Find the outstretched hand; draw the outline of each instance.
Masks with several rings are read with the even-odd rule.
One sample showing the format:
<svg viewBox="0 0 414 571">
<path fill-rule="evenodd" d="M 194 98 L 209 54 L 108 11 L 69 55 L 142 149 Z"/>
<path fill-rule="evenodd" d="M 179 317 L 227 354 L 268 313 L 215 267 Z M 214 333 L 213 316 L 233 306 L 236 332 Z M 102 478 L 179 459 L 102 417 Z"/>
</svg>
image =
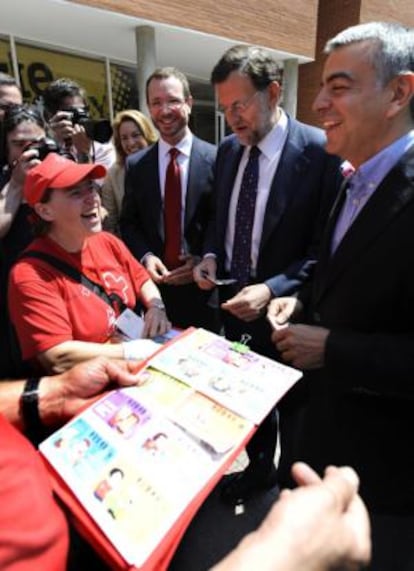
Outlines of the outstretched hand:
<svg viewBox="0 0 414 571">
<path fill-rule="evenodd" d="M 195 281 L 200 289 L 205 290 L 210 290 L 215 287 L 215 283 L 217 267 L 216 259 L 213 257 L 205 257 L 194 269 L 193 273 Z"/>
<path fill-rule="evenodd" d="M 57 376 L 43 378 L 39 390 L 48 391 L 55 396 L 53 404 L 56 418 L 54 419 L 56 423 L 62 423 L 71 418 L 87 405 L 90 404 L 112 384 L 120 386 L 134 386 L 138 382 L 136 370 L 138 365 L 127 361 L 116 361 L 107 359 L 103 356 L 81 363 Z M 50 396 L 47 402 L 51 403 Z M 50 418 L 49 422 L 53 424 Z"/>
<path fill-rule="evenodd" d="M 250 322 L 257 319 L 264 314 L 267 306 L 271 299 L 272 294 L 269 288 L 265 283 L 246 286 L 233 297 L 220 305 L 222 309 L 229 312 L 243 321 Z"/>
<path fill-rule="evenodd" d="M 370 555 L 370 531 L 368 513 L 358 493 L 359 480 L 354 470 L 348 467 L 337 467 L 331 466 L 326 469 L 322 480 L 306 463 L 296 463 L 292 469 L 292 475 L 300 487 L 292 491 L 288 490 L 282 491 L 280 498 L 260 529 L 264 536 L 264 541 L 269 540 L 274 533 L 275 528 L 279 529 L 278 542 L 290 547 L 293 561 L 297 553 L 297 563 L 292 569 L 303 569 L 305 561 L 307 571 L 318 571 L 340 567 L 345 570 L 359 569 L 361 564 L 368 562 Z"/>
<path fill-rule="evenodd" d="M 292 473 L 300 487 L 294 490 L 284 490 L 260 527 L 254 532 L 247 535 L 237 547 L 227 557 L 214 567 L 214 571 L 249 571 L 256 568 L 262 571 L 296 571 L 300 570 L 313 571 L 327 571 L 338 568 L 350 571 L 356 570 L 369 561 L 371 549 L 369 520 L 367 511 L 358 493 L 359 480 L 355 472 L 350 468 L 327 467 L 323 480 L 306 464 L 298 463 L 293 466 Z"/>
</svg>

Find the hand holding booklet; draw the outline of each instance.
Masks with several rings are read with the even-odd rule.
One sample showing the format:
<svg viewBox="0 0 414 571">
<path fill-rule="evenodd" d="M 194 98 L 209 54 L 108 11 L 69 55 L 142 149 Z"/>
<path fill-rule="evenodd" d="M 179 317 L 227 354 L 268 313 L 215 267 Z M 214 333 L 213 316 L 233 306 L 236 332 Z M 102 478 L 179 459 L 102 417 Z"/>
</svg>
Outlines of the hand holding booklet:
<svg viewBox="0 0 414 571">
<path fill-rule="evenodd" d="M 50 469 L 58 491 L 65 487 L 64 502 L 69 498 L 70 509 L 76 504 L 78 517 L 104 539 L 99 543 L 107 559 L 114 551 L 118 556 L 110 562 L 113 569 L 165 569 L 181 537 L 199 506 L 254 432 L 255 428 L 285 393 L 301 376 L 300 372 L 254 353 L 245 346 L 201 329 L 189 329 L 173 339 L 147 360 L 140 373 L 138 386 L 109 392 L 42 443 L 39 448 Z"/>
</svg>

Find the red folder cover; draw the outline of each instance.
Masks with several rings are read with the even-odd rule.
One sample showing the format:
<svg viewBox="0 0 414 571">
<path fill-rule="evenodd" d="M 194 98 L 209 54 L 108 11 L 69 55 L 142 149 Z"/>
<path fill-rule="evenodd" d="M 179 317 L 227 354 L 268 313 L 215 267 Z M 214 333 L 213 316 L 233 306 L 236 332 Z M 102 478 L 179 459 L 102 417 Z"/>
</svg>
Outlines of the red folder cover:
<svg viewBox="0 0 414 571">
<path fill-rule="evenodd" d="M 53 489 L 67 509 L 71 523 L 95 550 L 113 571 L 166 571 L 173 556 L 186 530 L 199 508 L 221 478 L 237 457 L 256 430 L 254 427 L 250 434 L 240 444 L 226 462 L 186 508 L 180 517 L 153 553 L 141 567 L 132 566 L 127 563 L 91 517 L 68 486 L 60 476 L 45 459 L 45 463 L 51 478 Z"/>
<path fill-rule="evenodd" d="M 182 537 L 198 509 L 254 433 L 256 427 L 286 391 L 302 376 L 300 372 L 255 354 L 245 346 L 232 343 L 205 330 L 190 328 L 162 346 L 156 353 L 140 365 L 140 374 L 147 381 L 136 388 L 109 392 L 39 446 L 51 477 L 54 490 L 67 508 L 71 522 L 113 570 L 161 571 L 167 568 Z M 122 468 L 129 479 L 126 495 L 116 490 L 115 515 L 109 511 L 107 497 L 97 499 L 97 482 L 115 466 Z M 107 414 L 125 407 L 125 403 L 134 407 L 138 424 L 129 435 L 130 425 L 115 426 Z M 167 432 L 166 447 L 156 461 L 154 452 L 143 452 L 149 435 L 161 431 Z M 79 450 L 70 444 L 76 440 L 89 440 L 89 456 L 79 459 Z M 125 500 L 133 507 L 123 511 Z M 144 535 L 139 535 L 136 528 L 144 528 Z M 135 567 L 127 561 L 140 561 Z M 137 544 L 138 536 L 139 556 L 134 550 Z M 155 402 L 158 407 L 154 411 L 150 406 Z M 165 504 L 168 510 L 157 509 Z"/>
</svg>

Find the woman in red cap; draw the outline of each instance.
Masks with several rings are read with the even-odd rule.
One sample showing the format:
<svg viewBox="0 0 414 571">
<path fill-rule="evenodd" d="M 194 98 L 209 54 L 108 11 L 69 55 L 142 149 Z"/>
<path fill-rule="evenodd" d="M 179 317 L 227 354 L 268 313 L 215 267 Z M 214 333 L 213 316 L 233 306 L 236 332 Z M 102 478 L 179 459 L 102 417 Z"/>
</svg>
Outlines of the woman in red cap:
<svg viewBox="0 0 414 571">
<path fill-rule="evenodd" d="M 9 285 L 9 310 L 19 341 L 23 360 L 40 367 L 44 371 L 62 371 L 81 361 L 99 355 L 115 358 L 141 358 L 154 349 L 153 344 L 141 339 L 120 343 L 111 343 L 122 321 L 122 330 L 135 327 L 136 315 L 131 312 L 139 300 L 145 309 L 143 336 L 150 337 L 165 333 L 170 327 L 159 291 L 143 267 L 139 264 L 121 241 L 111 234 L 102 231 L 100 211 L 101 205 L 97 187 L 93 181 L 105 176 L 106 168 L 98 164 L 79 164 L 51 152 L 44 161 L 29 171 L 24 184 L 24 197 L 35 213 L 35 239 L 12 270 Z"/>
</svg>

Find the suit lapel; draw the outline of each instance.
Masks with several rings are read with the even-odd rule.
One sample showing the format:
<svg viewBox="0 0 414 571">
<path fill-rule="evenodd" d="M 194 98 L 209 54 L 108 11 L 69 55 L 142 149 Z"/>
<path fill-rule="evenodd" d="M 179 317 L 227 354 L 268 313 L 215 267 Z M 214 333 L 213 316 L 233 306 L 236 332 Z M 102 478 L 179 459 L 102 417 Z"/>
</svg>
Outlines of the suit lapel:
<svg viewBox="0 0 414 571">
<path fill-rule="evenodd" d="M 188 226 L 194 215 L 199 199 L 201 189 L 197 175 L 204 159 L 200 147 L 198 139 L 194 136 L 191 151 L 189 165 L 187 189 L 186 195 L 184 223 L 184 232 L 188 227 Z"/>
<path fill-rule="evenodd" d="M 414 149 L 408 156 L 408 161 L 404 165 L 404 159 L 393 168 L 370 198 L 338 246 L 334 254 L 330 257 L 330 251 L 332 235 L 342 205 L 338 204 L 329 223 L 315 277 L 316 295 L 317 301 L 323 294 L 355 260 L 355 255 L 363 255 L 364 251 L 374 242 L 380 234 L 384 232 L 406 206 L 414 200 Z"/>
<path fill-rule="evenodd" d="M 348 186 L 346 178 L 339 189 L 338 195 L 333 205 L 327 220 L 324 231 L 322 240 L 320 245 L 317 268 L 317 275 L 324 275 L 326 266 L 330 264 L 331 260 L 331 246 L 332 238 L 338 217 L 346 198 L 346 193 Z M 315 285 L 316 289 L 320 285 L 316 276 L 315 279 Z"/>
<path fill-rule="evenodd" d="M 235 179 L 237 175 L 239 164 L 243 153 L 244 147 L 240 145 L 236 139 L 234 139 L 234 144 L 226 151 L 225 156 L 221 158 L 224 163 L 220 171 L 219 180 L 216 180 L 217 204 L 217 225 L 220 236 L 218 243 L 223 245 L 225 233 L 228 223 L 229 206 Z"/>
<path fill-rule="evenodd" d="M 159 159 L 158 155 L 159 151 L 158 146 L 158 142 L 151 147 L 146 155 L 143 159 L 145 162 L 145 169 L 143 169 L 144 176 L 143 177 L 143 185 L 147 190 L 145 198 L 146 202 L 146 209 L 148 220 L 148 226 L 156 227 L 162 240 L 164 240 L 163 219 L 163 207 L 159 175 Z"/>
<path fill-rule="evenodd" d="M 303 144 L 297 140 L 296 133 L 296 129 L 293 121 L 289 119 L 289 130 L 282 154 L 274 176 L 272 182 L 266 207 L 260 246 L 260 253 L 265 245 L 281 218 L 290 200 L 292 199 L 294 190 L 299 186 L 305 170 L 309 167 L 309 160 L 303 153 Z"/>
</svg>

